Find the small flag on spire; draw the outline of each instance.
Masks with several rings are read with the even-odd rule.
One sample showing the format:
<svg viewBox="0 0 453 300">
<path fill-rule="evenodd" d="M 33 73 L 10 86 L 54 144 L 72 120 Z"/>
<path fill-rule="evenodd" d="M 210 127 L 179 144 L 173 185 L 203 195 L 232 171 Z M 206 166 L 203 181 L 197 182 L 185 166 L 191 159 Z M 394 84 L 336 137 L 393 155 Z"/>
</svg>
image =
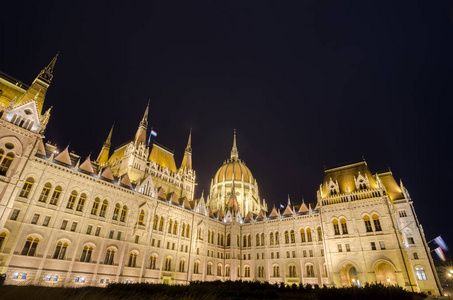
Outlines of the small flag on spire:
<svg viewBox="0 0 453 300">
<path fill-rule="evenodd" d="M 434 239 L 434 240 L 442 250 L 447 251 L 448 251 L 448 247 L 444 241 L 441 236 L 439 236 Z"/>
<path fill-rule="evenodd" d="M 153 130 L 151 130 L 151 135 L 155 137 L 157 136 L 157 132 Z"/>
<path fill-rule="evenodd" d="M 281 203 L 280 206 L 280 208 L 284 209 L 284 207 Z"/>
<path fill-rule="evenodd" d="M 442 261 L 446 261 L 446 258 L 441 248 L 442 247 L 439 247 L 435 249 L 434 250 L 439 257 Z"/>
</svg>

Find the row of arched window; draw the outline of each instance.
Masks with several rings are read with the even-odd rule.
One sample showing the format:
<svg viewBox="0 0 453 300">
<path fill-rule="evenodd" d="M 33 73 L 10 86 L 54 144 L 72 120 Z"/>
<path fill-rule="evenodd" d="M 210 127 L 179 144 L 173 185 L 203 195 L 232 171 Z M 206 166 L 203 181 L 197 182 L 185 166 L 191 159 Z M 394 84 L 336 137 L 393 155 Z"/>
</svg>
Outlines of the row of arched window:
<svg viewBox="0 0 453 300">
<path fill-rule="evenodd" d="M 163 216 L 159 217 L 156 213 L 153 224 L 153 230 L 157 230 L 162 232 L 164 231 L 164 227 L 165 219 Z M 177 235 L 178 233 L 178 221 L 170 218 L 169 220 L 167 229 L 169 234 L 172 234 Z M 183 222 L 181 226 L 180 236 L 185 237 L 189 237 L 190 235 L 190 225 Z M 140 214 L 140 219 L 141 217 L 143 213 L 143 220 L 144 218 L 144 211 L 142 210 Z"/>
<path fill-rule="evenodd" d="M 373 226 L 370 217 L 367 215 L 364 216 L 363 219 L 366 231 L 366 232 L 381 231 L 382 231 L 382 229 L 379 218 L 380 217 L 376 214 L 372 214 Z M 333 224 L 334 234 L 337 235 L 344 234 L 342 235 L 348 234 L 348 231 L 347 222 L 345 218 L 341 218 L 339 223 L 338 219 L 333 219 L 332 224 Z M 340 230 L 341 227 L 341 232 Z"/>
<path fill-rule="evenodd" d="M 49 204 L 57 206 L 62 192 L 62 187 L 59 185 L 54 188 L 52 193 L 52 184 L 48 182 L 45 183 L 38 199 L 39 202 L 45 203 L 49 200 L 49 196 L 51 195 Z M 83 193 L 79 196 L 77 191 L 73 190 L 70 194 L 66 206 L 67 209 L 75 210 L 81 212 L 83 212 L 87 199 L 87 194 Z M 109 205 L 108 200 L 104 199 L 101 205 L 101 199 L 97 196 L 94 200 L 91 210 L 91 215 L 99 215 L 101 217 L 105 217 L 108 206 Z M 119 220 L 125 223 L 128 209 L 126 205 L 121 206 L 118 202 L 113 209 L 112 220 Z M 21 197 L 28 198 L 35 181 L 32 177 L 26 178 L 26 180 L 19 195 Z M 139 218 L 139 223 L 144 221 L 144 212 L 142 209 Z"/>
<path fill-rule="evenodd" d="M 210 230 L 208 230 L 208 243 L 215 244 L 215 232 Z M 218 233 L 217 238 L 217 245 L 220 246 L 224 246 L 224 235 L 220 233 Z"/>
</svg>

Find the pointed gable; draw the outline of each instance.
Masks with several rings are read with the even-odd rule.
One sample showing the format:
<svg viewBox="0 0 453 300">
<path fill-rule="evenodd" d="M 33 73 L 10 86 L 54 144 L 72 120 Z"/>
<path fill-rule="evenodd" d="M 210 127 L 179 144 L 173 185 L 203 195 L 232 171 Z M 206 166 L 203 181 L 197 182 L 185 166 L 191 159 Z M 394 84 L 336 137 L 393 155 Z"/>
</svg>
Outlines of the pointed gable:
<svg viewBox="0 0 453 300">
<path fill-rule="evenodd" d="M 130 180 L 130 179 L 127 173 L 126 173 L 121 180 L 120 184 L 129 188 L 133 188 L 132 187 Z"/>
<path fill-rule="evenodd" d="M 90 156 L 88 156 L 85 160 L 79 167 L 79 169 L 85 172 L 92 174 L 94 173 L 93 167 L 90 160 Z"/>
<path fill-rule="evenodd" d="M 54 159 L 56 161 L 63 164 L 67 165 L 72 166 L 71 159 L 69 153 L 68 148 L 65 148 L 65 150 L 58 154 Z"/>
<path fill-rule="evenodd" d="M 278 214 L 276 208 L 274 207 L 269 216 L 270 219 L 278 218 Z"/>
<path fill-rule="evenodd" d="M 256 218 L 257 221 L 264 220 L 265 218 L 265 216 L 263 210 L 260 210 L 260 211 L 257 217 Z"/>
<path fill-rule="evenodd" d="M 288 216 L 292 216 L 293 214 L 292 210 L 291 209 L 289 202 L 287 206 L 284 211 L 283 216 L 287 217 Z"/>
<path fill-rule="evenodd" d="M 110 167 L 108 167 L 104 169 L 101 174 L 101 177 L 108 180 L 113 181 L 114 181 L 114 178 L 112 173 Z"/>
<path fill-rule="evenodd" d="M 162 200 L 166 200 L 166 197 L 164 189 L 161 187 L 159 187 L 158 190 L 158 199 Z"/>
<path fill-rule="evenodd" d="M 187 198 L 184 199 L 184 205 L 183 203 L 184 208 L 189 209 L 187 210 L 192 210 L 192 208 Z"/>
<path fill-rule="evenodd" d="M 39 154 L 43 156 L 46 156 L 46 153 L 43 141 L 42 139 L 39 139 L 38 145 L 37 154 Z"/>
<path fill-rule="evenodd" d="M 249 211 L 244 220 L 244 222 L 249 222 L 253 221 L 253 213 L 250 211 Z"/>
<path fill-rule="evenodd" d="M 36 101 L 33 99 L 28 102 L 17 106 L 10 110 L 6 112 L 5 116 L 6 120 L 18 126 L 22 127 L 31 131 L 38 131 L 41 125 L 40 120 L 40 116 L 37 109 Z"/>
<path fill-rule="evenodd" d="M 207 207 L 208 211 L 208 216 L 212 218 L 215 218 L 214 214 L 213 213 L 213 212 L 210 207 Z"/>
<path fill-rule="evenodd" d="M 174 191 L 171 195 L 170 200 L 171 203 L 179 206 L 180 205 L 177 197 L 175 192 Z"/>
<path fill-rule="evenodd" d="M 300 214 L 304 214 L 308 212 L 308 209 L 304 201 L 303 201 L 299 209 L 298 213 Z"/>
</svg>

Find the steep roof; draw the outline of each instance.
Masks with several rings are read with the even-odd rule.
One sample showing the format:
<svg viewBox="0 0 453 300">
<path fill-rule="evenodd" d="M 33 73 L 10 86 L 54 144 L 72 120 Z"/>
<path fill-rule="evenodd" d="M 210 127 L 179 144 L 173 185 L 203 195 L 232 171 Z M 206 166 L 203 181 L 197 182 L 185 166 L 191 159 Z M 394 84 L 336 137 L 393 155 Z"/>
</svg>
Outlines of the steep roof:
<svg viewBox="0 0 453 300">
<path fill-rule="evenodd" d="M 155 143 L 154 142 L 149 158 L 149 160 L 156 163 L 164 168 L 167 168 L 173 172 L 176 172 L 177 170 L 175 162 L 173 153 L 159 145 Z"/>
<path fill-rule="evenodd" d="M 114 181 L 114 178 L 112 173 L 110 167 L 108 167 L 104 169 L 101 175 L 102 178 L 112 181 Z"/>
<path fill-rule="evenodd" d="M 94 173 L 93 167 L 91 162 L 90 160 L 90 156 L 88 156 L 85 160 L 79 167 L 79 169 L 89 173 L 92 174 Z"/>
<path fill-rule="evenodd" d="M 72 166 L 72 164 L 68 149 L 68 147 L 66 147 L 65 150 L 64 150 L 57 155 L 54 159 L 56 161 L 67 165 Z"/>
<path fill-rule="evenodd" d="M 387 195 L 389 196 L 390 200 L 394 201 L 392 200 L 404 199 L 404 196 L 402 192 L 401 188 L 397 183 L 391 172 L 389 171 L 390 172 L 386 172 L 378 174 L 378 176 L 384 186 L 386 190 Z"/>
<path fill-rule="evenodd" d="M 356 187 L 354 177 L 358 178 L 357 177 L 359 173 L 363 176 L 368 178 L 371 188 L 377 188 L 377 184 L 368 167 L 366 161 L 362 161 L 350 164 L 342 166 L 325 170 L 325 173 L 323 187 L 323 191 L 324 195 L 327 195 L 327 186 L 330 182 L 331 179 L 334 183 L 338 181 L 340 192 L 340 194 L 355 191 Z"/>
</svg>

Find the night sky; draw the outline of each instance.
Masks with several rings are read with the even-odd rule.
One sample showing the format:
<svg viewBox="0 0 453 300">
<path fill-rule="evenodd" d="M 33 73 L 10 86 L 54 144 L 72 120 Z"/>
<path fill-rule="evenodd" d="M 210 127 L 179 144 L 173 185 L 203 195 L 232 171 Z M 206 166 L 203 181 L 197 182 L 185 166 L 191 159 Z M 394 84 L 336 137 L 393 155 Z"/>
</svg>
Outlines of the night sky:
<svg viewBox="0 0 453 300">
<path fill-rule="evenodd" d="M 239 157 L 244 160 L 258 182 L 261 196 L 271 206 L 286 202 L 289 193 L 294 203 L 316 201 L 316 191 L 323 180 L 324 168 L 365 158 L 373 173 L 390 167 L 397 180 L 402 179 L 411 196 L 428 241 L 440 234 L 453 249 L 452 216 L 452 123 L 451 110 L 453 73 L 453 4 L 449 1 L 321 1 L 302 0 L 291 3 L 286 1 L 110 1 L 102 3 L 73 1 L 2 3 L 1 24 L 0 70 L 29 84 L 59 50 L 60 54 L 44 107 L 54 106 L 46 137 L 63 149 L 69 142 L 71 150 L 85 158 L 90 152 L 97 156 L 114 121 L 113 148 L 132 139 L 150 98 L 149 123 L 158 134 L 156 141 L 175 151 L 177 166 L 181 162 L 189 131 L 192 127 L 193 161 L 198 183 L 196 197 L 208 192 L 211 179 L 231 152 L 233 129 L 237 129 Z"/>
</svg>

